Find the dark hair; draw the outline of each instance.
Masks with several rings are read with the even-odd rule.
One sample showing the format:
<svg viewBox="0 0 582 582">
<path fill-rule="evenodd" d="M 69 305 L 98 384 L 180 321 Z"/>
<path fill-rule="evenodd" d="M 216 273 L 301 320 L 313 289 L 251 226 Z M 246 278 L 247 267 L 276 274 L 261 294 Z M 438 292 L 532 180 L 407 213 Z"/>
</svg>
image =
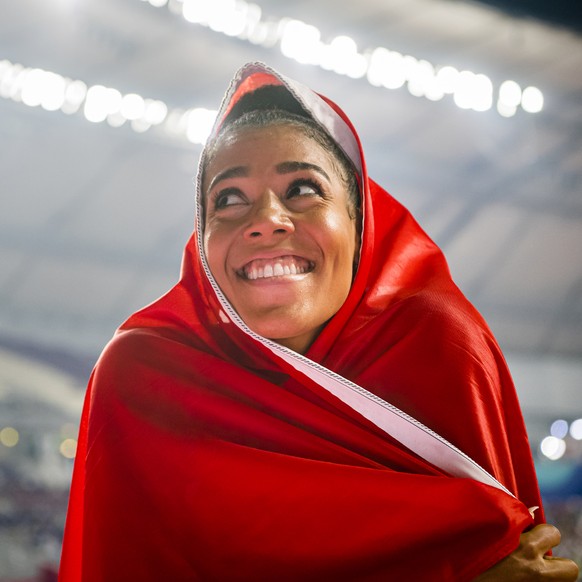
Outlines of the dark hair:
<svg viewBox="0 0 582 582">
<path fill-rule="evenodd" d="M 275 125 L 287 125 L 297 128 L 331 154 L 332 160 L 348 191 L 350 211 L 356 218 L 360 204 L 360 199 L 356 171 L 352 163 L 340 147 L 321 126 L 310 116 L 284 87 L 276 86 L 267 86 L 245 95 L 233 106 L 216 135 L 210 139 L 206 146 L 202 168 L 202 178 L 207 167 L 216 154 L 224 138 L 233 133 L 246 128 L 264 128 Z"/>
<path fill-rule="evenodd" d="M 245 114 L 252 111 L 263 110 L 282 110 L 292 114 L 310 119 L 312 119 L 311 115 L 306 111 L 300 103 L 284 86 L 278 85 L 266 85 L 243 95 L 232 107 L 223 121 L 221 126 L 226 126 Z"/>
</svg>

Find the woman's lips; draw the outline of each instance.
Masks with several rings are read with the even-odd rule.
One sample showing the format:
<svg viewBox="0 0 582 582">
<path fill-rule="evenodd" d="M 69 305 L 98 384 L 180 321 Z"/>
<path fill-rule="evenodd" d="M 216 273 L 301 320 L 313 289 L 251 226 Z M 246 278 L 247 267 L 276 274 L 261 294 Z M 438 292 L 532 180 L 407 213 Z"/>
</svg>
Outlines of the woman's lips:
<svg viewBox="0 0 582 582">
<path fill-rule="evenodd" d="M 265 259 L 255 259 L 245 264 L 242 268 L 237 271 L 238 275 L 247 280 L 253 280 L 287 276 L 300 274 L 312 271 L 314 267 L 314 263 L 301 257 L 293 255 L 280 256 L 280 257 Z"/>
</svg>

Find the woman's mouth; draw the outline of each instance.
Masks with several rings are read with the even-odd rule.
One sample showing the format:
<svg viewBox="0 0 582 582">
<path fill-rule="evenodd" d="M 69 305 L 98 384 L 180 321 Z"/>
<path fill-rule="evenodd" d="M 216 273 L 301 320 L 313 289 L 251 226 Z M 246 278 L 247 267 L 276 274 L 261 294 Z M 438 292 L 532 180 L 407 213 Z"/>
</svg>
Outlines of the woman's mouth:
<svg viewBox="0 0 582 582">
<path fill-rule="evenodd" d="M 246 264 L 236 272 L 238 275 L 247 280 L 253 280 L 287 276 L 301 274 L 312 271 L 315 265 L 310 261 L 301 257 L 289 255 L 268 259 L 255 259 Z"/>
</svg>

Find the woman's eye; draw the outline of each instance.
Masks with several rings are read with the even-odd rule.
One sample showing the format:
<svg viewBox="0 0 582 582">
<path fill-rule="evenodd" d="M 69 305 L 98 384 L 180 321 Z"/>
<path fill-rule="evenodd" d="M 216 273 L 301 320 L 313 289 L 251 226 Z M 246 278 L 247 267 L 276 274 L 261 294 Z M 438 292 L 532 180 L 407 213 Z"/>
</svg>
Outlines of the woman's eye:
<svg viewBox="0 0 582 582">
<path fill-rule="evenodd" d="M 242 203 L 242 195 L 239 190 L 233 189 L 227 189 L 219 192 L 215 197 L 214 202 L 214 206 L 215 210 L 218 210 Z"/>
<path fill-rule="evenodd" d="M 309 196 L 316 196 L 321 195 L 321 191 L 318 185 L 314 183 L 310 182 L 301 182 L 292 184 L 288 191 L 288 198 L 296 197 Z"/>
</svg>

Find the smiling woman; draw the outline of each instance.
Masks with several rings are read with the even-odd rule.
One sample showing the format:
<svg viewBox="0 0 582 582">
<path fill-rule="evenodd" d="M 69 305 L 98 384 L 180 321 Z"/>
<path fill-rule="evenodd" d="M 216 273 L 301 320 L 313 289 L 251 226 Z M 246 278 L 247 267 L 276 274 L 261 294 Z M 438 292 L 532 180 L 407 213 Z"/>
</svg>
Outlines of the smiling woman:
<svg viewBox="0 0 582 582">
<path fill-rule="evenodd" d="M 487 325 L 452 282 L 444 257 L 404 208 L 368 177 L 358 137 L 346 116 L 335 104 L 263 65 L 250 63 L 237 73 L 225 97 L 214 131 L 202 154 L 198 178 L 196 229 L 185 250 L 181 280 L 162 298 L 128 318 L 105 349 L 92 375 L 82 419 L 61 563 L 61 582 L 86 581 L 356 581 L 576 580 L 577 568 L 571 561 L 544 557 L 560 541 L 556 529 L 544 524 L 541 503 L 525 429 L 509 372 Z"/>
<path fill-rule="evenodd" d="M 204 238 L 208 263 L 216 281 L 232 305 L 252 330 L 300 353 L 304 353 L 327 321 L 336 313 L 345 301 L 352 283 L 354 263 L 359 244 L 355 216 L 350 210 L 349 194 L 332 156 L 300 128 L 279 122 L 267 128 L 226 131 L 215 146 L 217 152 L 204 169 L 203 192 L 206 203 Z"/>
</svg>

